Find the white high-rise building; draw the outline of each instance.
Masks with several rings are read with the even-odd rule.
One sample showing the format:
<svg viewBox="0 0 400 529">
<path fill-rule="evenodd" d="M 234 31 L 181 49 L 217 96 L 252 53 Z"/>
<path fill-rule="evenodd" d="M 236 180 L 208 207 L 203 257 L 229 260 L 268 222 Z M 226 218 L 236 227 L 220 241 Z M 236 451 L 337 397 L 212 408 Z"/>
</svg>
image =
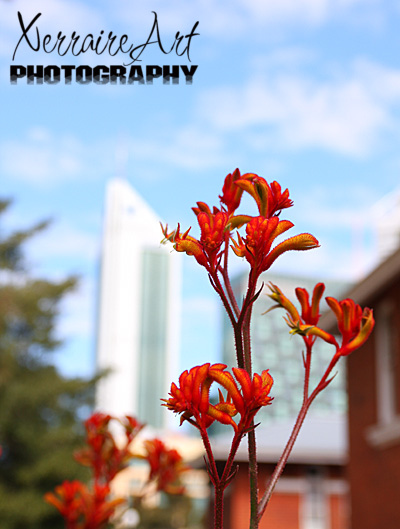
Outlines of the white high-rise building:
<svg viewBox="0 0 400 529">
<path fill-rule="evenodd" d="M 176 376 L 178 357 L 180 323 L 181 261 L 172 248 L 160 244 L 162 236 L 158 217 L 130 185 L 126 179 L 115 178 L 107 185 L 101 265 L 98 326 L 97 368 L 110 370 L 110 374 L 99 382 L 96 400 L 97 409 L 116 416 L 133 415 L 143 422 L 156 428 L 166 428 L 172 414 L 161 406 L 160 398 L 166 398 L 172 381 Z"/>
</svg>

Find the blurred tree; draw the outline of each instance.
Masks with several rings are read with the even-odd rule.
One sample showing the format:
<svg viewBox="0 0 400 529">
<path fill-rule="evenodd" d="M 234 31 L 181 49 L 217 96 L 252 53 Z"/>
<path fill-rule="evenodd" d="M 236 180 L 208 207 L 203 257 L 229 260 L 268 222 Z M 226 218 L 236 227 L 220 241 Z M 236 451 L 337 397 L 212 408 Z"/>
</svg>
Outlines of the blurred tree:
<svg viewBox="0 0 400 529">
<path fill-rule="evenodd" d="M 58 282 L 32 278 L 26 268 L 23 251 L 23 243 L 47 226 L 46 221 L 24 231 L 19 231 L 7 236 L 0 232 L 0 444 L 2 448 L 0 456 L 0 529 L 62 529 L 63 522 L 57 511 L 43 501 L 43 494 L 66 479 L 87 479 L 86 469 L 74 462 L 71 454 L 83 442 L 82 413 L 92 405 L 94 380 L 70 379 L 63 378 L 47 360 L 46 353 L 54 351 L 60 344 L 55 332 L 55 325 L 61 299 L 76 286 L 76 278 L 71 278 Z M 0 204 L 0 219 L 11 202 L 2 200 Z"/>
</svg>

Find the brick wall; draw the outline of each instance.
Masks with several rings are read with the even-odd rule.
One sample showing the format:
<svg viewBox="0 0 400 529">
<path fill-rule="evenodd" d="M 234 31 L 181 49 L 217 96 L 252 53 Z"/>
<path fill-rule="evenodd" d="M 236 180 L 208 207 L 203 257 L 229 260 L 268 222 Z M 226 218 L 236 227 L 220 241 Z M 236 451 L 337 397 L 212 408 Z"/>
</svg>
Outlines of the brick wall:
<svg viewBox="0 0 400 529">
<path fill-rule="evenodd" d="M 380 421 L 380 415 L 378 401 L 380 394 L 377 370 L 382 369 L 381 361 L 382 345 L 379 341 L 378 325 L 379 309 L 384 302 L 390 307 L 391 343 L 391 361 L 390 376 L 394 376 L 394 400 L 395 414 L 400 418 L 400 278 L 388 288 L 366 304 L 374 308 L 377 320 L 377 326 L 371 338 L 362 349 L 349 356 L 348 361 L 349 425 L 350 456 L 349 461 L 349 477 L 351 493 L 351 529 L 400 529 L 400 437 L 378 442 L 373 440 L 371 432 L 379 433 L 383 428 L 376 428 Z M 392 425 L 398 420 L 395 415 Z M 390 422 L 386 426 L 390 427 Z"/>
<path fill-rule="evenodd" d="M 260 529 L 308 529 L 303 524 L 303 515 L 306 487 L 306 465 L 289 465 L 285 471 L 285 475 L 281 480 L 271 499 L 266 512 L 260 523 Z M 241 464 L 237 475 L 227 491 L 225 510 L 225 529 L 242 529 L 248 527 L 250 511 L 249 507 L 248 476 L 247 465 Z M 345 492 L 337 493 L 332 492 L 327 495 L 327 526 L 323 529 L 348 529 L 348 499 Z M 323 486 L 329 489 L 329 483 L 343 483 L 343 467 L 331 469 L 327 467 L 323 470 L 325 474 Z M 271 472 L 272 465 L 260 465 L 259 470 L 260 484 L 265 483 L 268 476 Z"/>
</svg>

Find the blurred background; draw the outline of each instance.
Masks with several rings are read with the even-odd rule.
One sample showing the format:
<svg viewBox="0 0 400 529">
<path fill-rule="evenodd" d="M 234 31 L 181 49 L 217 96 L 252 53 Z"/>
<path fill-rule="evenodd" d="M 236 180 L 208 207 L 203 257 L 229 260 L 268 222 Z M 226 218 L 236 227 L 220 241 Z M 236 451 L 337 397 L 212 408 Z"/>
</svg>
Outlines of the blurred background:
<svg viewBox="0 0 400 529">
<path fill-rule="evenodd" d="M 19 345 L 36 363 L 54 365 L 62 380 L 90 380 L 101 367 L 118 369 L 118 359 L 139 358 L 143 347 L 156 352 L 148 365 L 131 362 L 125 382 L 103 383 L 96 397 L 103 407 L 112 402 L 112 413 L 138 412 L 148 400 L 149 376 L 155 361 L 165 361 L 163 385 L 191 366 L 230 358 L 223 315 L 203 269 L 192 259 L 159 246 L 158 219 L 198 233 L 190 207 L 200 200 L 216 206 L 224 177 L 237 167 L 243 172 L 254 172 L 289 189 L 295 205 L 284 216 L 294 222 L 296 233 L 311 232 L 322 246 L 314 251 L 281 256 L 271 271 L 291 288 L 324 280 L 334 288 L 327 295 L 347 293 L 398 249 L 400 228 L 400 112 L 400 4 L 394 0 L 265 0 L 144 2 L 117 0 L 112 3 L 101 0 L 12 0 L 0 2 L 0 161 L 1 199 L 13 201 L 1 215 L 2 266 L 1 285 L 5 289 L 39 278 L 59 287 L 57 292 L 39 292 L 37 299 L 50 299 L 46 332 L 52 332 Z M 86 53 L 77 57 L 35 52 L 23 40 L 11 60 L 22 33 L 16 12 L 20 11 L 26 24 L 38 13 L 43 13 L 36 23 L 42 40 L 45 35 L 101 33 L 127 34 L 135 46 L 147 41 L 157 11 L 161 43 L 169 50 L 178 31 L 185 36 L 199 20 L 190 48 L 190 56 L 164 55 L 155 43 L 144 50 L 141 65 L 199 65 L 191 83 L 163 84 L 161 77 L 150 84 L 51 84 L 10 83 L 10 65 L 123 65 L 126 56 Z M 308 493 L 304 529 L 336 529 L 332 521 L 321 508 L 314 484 L 328 474 L 335 481 L 331 488 L 344 497 L 348 491 L 343 470 L 347 451 L 344 432 L 335 445 L 322 447 L 331 453 L 323 463 L 297 457 Z M 347 409 L 344 373 L 339 375 L 334 398 L 320 403 L 320 418 L 337 412 L 341 426 Z M 295 394 L 299 371 L 287 372 L 272 353 L 281 347 L 276 337 L 267 365 L 282 371 L 285 382 L 276 388 L 280 395 L 288 385 Z M 72 413 L 84 418 L 94 401 L 82 386 L 79 401 L 70 401 Z M 278 438 L 293 410 L 286 402 L 277 414 Z M 153 320 L 170 334 L 158 337 L 158 346 L 148 342 Z M 240 262 L 231 266 L 239 290 L 246 264 Z M 260 346 L 271 335 L 277 336 L 273 326 L 256 332 Z M 24 237 L 23 232 L 50 218 L 50 223 L 31 237 Z M 265 446 L 266 469 L 276 455 L 273 447 Z M 21 327 L 14 325 L 5 347 L 22 334 Z M 10 302 L 3 304 L 4 321 L 10 316 Z M 25 260 L 14 255 L 22 241 Z M 265 363 L 261 351 L 256 359 L 261 368 Z M 155 429 L 165 420 L 153 417 Z M 144 308 L 143 299 L 158 301 Z M 285 352 L 289 364 L 296 352 Z M 390 515 L 390 520 L 399 521 L 399 513 Z M 113 315 L 123 328 L 115 329 Z M 7 419 L 12 434 L 13 415 Z M 140 328 L 130 323 L 141 318 Z M 20 526 L 0 525 L 4 529 Z"/>
</svg>

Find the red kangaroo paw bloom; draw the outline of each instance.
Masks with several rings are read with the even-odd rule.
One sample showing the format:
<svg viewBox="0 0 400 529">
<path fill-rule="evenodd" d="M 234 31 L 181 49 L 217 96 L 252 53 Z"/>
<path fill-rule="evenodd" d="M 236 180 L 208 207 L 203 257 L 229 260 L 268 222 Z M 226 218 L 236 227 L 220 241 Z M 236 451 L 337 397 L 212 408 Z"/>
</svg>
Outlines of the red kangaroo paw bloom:
<svg viewBox="0 0 400 529">
<path fill-rule="evenodd" d="M 150 464 L 149 480 L 157 483 L 157 490 L 173 494 L 180 494 L 184 493 L 184 487 L 181 483 L 181 474 L 190 468 L 184 464 L 182 457 L 177 450 L 167 448 L 165 444 L 158 438 L 144 441 L 145 454 L 141 458 L 146 460 Z"/>
<path fill-rule="evenodd" d="M 303 288 L 296 288 L 296 295 L 301 305 L 302 310 L 301 317 L 296 308 L 277 286 L 270 283 L 269 287 L 272 293 L 268 296 L 278 304 L 268 309 L 271 310 L 280 307 L 284 308 L 287 312 L 287 317 L 284 318 L 291 330 L 291 334 L 300 334 L 307 341 L 311 340 L 315 337 L 319 337 L 325 341 L 337 347 L 338 345 L 333 335 L 323 330 L 316 326 L 319 320 L 319 304 L 326 285 L 319 283 L 314 287 L 311 305 L 309 299 L 309 294 L 307 290 Z"/>
<path fill-rule="evenodd" d="M 85 492 L 86 486 L 79 481 L 75 480 L 76 481 L 64 481 L 62 484 L 55 487 L 55 493 L 49 492 L 44 495 L 45 501 L 55 507 L 65 519 L 67 529 L 75 528 L 82 515 L 82 494 Z"/>
<path fill-rule="evenodd" d="M 139 432 L 143 429 L 145 425 L 141 423 L 134 417 L 128 415 L 119 421 L 125 429 L 125 433 L 128 445 L 130 444 Z"/>
<path fill-rule="evenodd" d="M 259 409 L 272 403 L 272 398 L 269 394 L 273 384 L 273 379 L 268 370 L 264 370 L 261 375 L 254 373 L 252 381 L 246 370 L 239 368 L 232 368 L 235 377 L 241 386 L 242 390 L 245 407 L 244 413 L 241 416 L 239 427 L 240 431 L 246 431 L 251 425 L 251 423 Z"/>
<path fill-rule="evenodd" d="M 300 316 L 296 308 L 293 304 L 282 292 L 278 286 L 271 282 L 267 285 L 272 293 L 267 296 L 277 303 L 275 305 L 271 306 L 271 308 L 267 310 L 264 314 L 273 310 L 277 308 L 283 308 L 287 311 L 289 318 L 295 322 L 300 321 Z"/>
<path fill-rule="evenodd" d="M 309 299 L 309 294 L 305 288 L 296 288 L 296 294 L 302 308 L 301 317 L 292 303 L 285 297 L 277 286 L 270 283 L 272 294 L 268 295 L 278 304 L 269 310 L 279 307 L 285 308 L 287 312 L 286 322 L 291 329 L 291 334 L 299 334 L 306 338 L 318 337 L 335 346 L 337 350 L 337 355 L 345 356 L 361 346 L 367 339 L 371 333 L 374 326 L 373 310 L 366 308 L 364 310 L 351 299 L 346 299 L 340 302 L 332 297 L 326 297 L 326 301 L 338 320 L 339 331 L 342 335 L 342 343 L 340 347 L 333 335 L 316 326 L 319 320 L 319 304 L 325 288 L 324 283 L 318 283 L 314 288 L 311 305 Z"/>
<path fill-rule="evenodd" d="M 342 343 L 336 354 L 342 356 L 346 356 L 358 348 L 365 343 L 372 331 L 375 323 L 372 309 L 368 308 L 363 309 L 351 299 L 346 299 L 339 302 L 334 298 L 327 296 L 326 301 L 337 318 L 339 331 L 342 336 Z"/>
<path fill-rule="evenodd" d="M 241 179 L 241 175 L 239 169 L 236 169 L 233 173 L 229 173 L 226 177 L 224 183 L 222 191 L 222 195 L 219 195 L 220 200 L 227 208 L 228 215 L 232 215 L 237 208 L 239 207 L 243 191 L 244 190 L 235 183 L 240 179 Z"/>
<path fill-rule="evenodd" d="M 270 186 L 264 178 L 252 173 L 247 173 L 236 181 L 236 185 L 250 194 L 256 202 L 261 216 L 269 218 L 276 214 L 278 215 L 281 210 L 293 206 L 293 201 L 289 197 L 289 192 L 287 188 L 282 194 L 280 185 L 275 180 Z"/>
<path fill-rule="evenodd" d="M 258 274 L 269 269 L 278 256 L 287 251 L 292 250 L 305 250 L 314 248 L 319 245 L 317 240 L 311 234 L 303 234 L 292 237 L 279 244 L 271 251 L 271 246 L 277 237 L 294 226 L 290 221 L 284 220 L 280 221 L 277 216 L 269 218 L 259 216 L 251 219 L 246 226 L 246 237 L 243 239 L 238 233 L 238 242 L 232 239 L 232 248 L 236 255 L 241 257 L 245 257 L 251 266 Z"/>
<path fill-rule="evenodd" d="M 245 431 L 250 427 L 253 417 L 261 407 L 270 403 L 272 399 L 268 395 L 274 381 L 267 371 L 263 371 L 262 375 L 255 374 L 252 381 L 244 369 L 233 369 L 234 374 L 241 387 L 241 391 L 232 375 L 225 371 L 227 365 L 221 364 L 208 365 L 197 366 L 181 374 L 179 381 L 179 388 L 175 383 L 171 385 L 170 399 L 163 399 L 167 408 L 182 415 L 182 421 L 187 420 L 199 429 L 207 429 L 215 420 L 221 423 L 232 426 L 236 433 Z M 219 403 L 213 406 L 209 401 L 209 395 L 210 387 L 213 382 L 217 383 L 227 391 L 227 396 L 225 400 L 220 390 L 219 393 Z M 241 417 L 238 424 L 231 418 L 239 413 Z"/>
<path fill-rule="evenodd" d="M 210 377 L 227 390 L 229 406 L 228 411 L 229 417 L 234 416 L 234 409 L 242 416 L 238 424 L 234 423 L 232 419 L 225 422 L 221 421 L 216 414 L 215 419 L 225 424 L 229 424 L 233 426 L 236 432 L 245 432 L 249 428 L 254 417 L 260 408 L 271 403 L 272 399 L 269 395 L 273 382 L 272 378 L 269 374 L 268 370 L 263 371 L 261 375 L 255 373 L 252 381 L 249 374 L 244 369 L 238 368 L 233 368 L 232 370 L 241 387 L 241 393 L 234 379 L 230 373 L 210 370 Z"/>
<path fill-rule="evenodd" d="M 101 484 L 95 483 L 93 486 L 93 492 L 87 491 L 83 497 L 85 524 L 81 529 L 96 529 L 105 528 L 108 524 L 115 511 L 115 508 L 119 505 L 125 503 L 125 499 L 120 498 L 116 498 L 108 501 L 107 498 L 110 493 L 110 488 L 108 484 Z"/>
<path fill-rule="evenodd" d="M 219 257 L 219 251 L 225 237 L 225 232 L 228 222 L 228 214 L 215 208 L 211 211 L 207 204 L 198 201 L 198 207 L 192 208 L 196 215 L 201 231 L 201 235 L 199 240 L 194 238 L 189 235 L 190 228 L 184 233 L 180 235 L 180 225 L 175 231 L 168 233 L 168 226 L 162 228 L 164 238 L 162 242 L 169 241 L 174 244 L 174 249 L 179 252 L 184 252 L 188 255 L 193 255 L 199 264 L 208 268 L 216 268 Z"/>
<path fill-rule="evenodd" d="M 214 208 L 214 213 L 212 213 L 207 206 L 208 211 L 201 211 L 197 214 L 197 218 L 201 231 L 200 241 L 205 252 L 211 257 L 215 251 L 218 251 L 224 239 L 224 233 L 228 220 L 228 215 L 226 212 L 220 211 Z"/>
<path fill-rule="evenodd" d="M 280 255 L 288 251 L 294 250 L 301 251 L 308 250 L 319 247 L 319 243 L 317 239 L 312 235 L 307 233 L 303 233 L 296 236 L 290 238 L 277 245 L 269 254 L 266 258 L 263 265 L 263 270 L 267 270 Z"/>
<path fill-rule="evenodd" d="M 74 457 L 81 465 L 92 467 L 94 473 L 95 481 L 107 483 L 112 480 L 119 471 L 126 467 L 133 454 L 129 451 L 129 446 L 134 438 L 144 425 L 140 423 L 133 417 L 126 416 L 123 420 L 119 421 L 125 429 L 126 442 L 122 448 L 117 447 L 113 436 L 109 430 L 109 422 L 114 418 L 99 412 L 94 414 L 85 422 L 85 426 L 87 435 L 87 447 L 75 452 Z"/>
<path fill-rule="evenodd" d="M 295 292 L 298 299 L 301 305 L 302 309 L 302 320 L 306 323 L 312 325 L 316 325 L 318 322 L 320 317 L 319 308 L 319 304 L 322 296 L 326 286 L 322 283 L 318 283 L 314 288 L 312 297 L 312 301 L 311 306 L 309 300 L 309 295 L 306 289 L 302 288 L 296 288 Z"/>
<path fill-rule="evenodd" d="M 110 492 L 110 487 L 107 485 L 94 484 L 93 491 L 89 490 L 86 485 L 78 481 L 65 481 L 55 488 L 55 493 L 46 493 L 44 497 L 45 501 L 56 507 L 64 518 L 67 529 L 99 529 L 106 526 L 114 512 L 116 507 L 126 500 L 117 498 L 107 502 L 107 498 Z"/>
<path fill-rule="evenodd" d="M 209 391 L 212 380 L 209 378 L 210 362 L 201 366 L 197 366 L 183 372 L 179 378 L 179 386 L 172 382 L 169 399 L 161 399 L 165 402 L 164 406 L 176 413 L 182 414 L 181 423 L 186 420 L 201 430 L 207 428 L 213 423 L 214 419 L 207 415 L 209 404 Z M 228 366 L 222 364 L 216 364 L 211 367 L 222 370 Z"/>
<path fill-rule="evenodd" d="M 180 226 L 179 223 L 177 229 L 169 233 L 168 232 L 168 225 L 165 226 L 165 229 L 161 224 L 162 231 L 164 235 L 164 239 L 160 242 L 164 243 L 167 241 L 172 242 L 176 251 L 180 252 L 184 252 L 190 256 L 194 256 L 197 262 L 201 265 L 207 267 L 208 262 L 202 246 L 198 240 L 194 238 L 189 235 L 190 227 L 186 232 L 182 234 L 180 232 Z"/>
</svg>

